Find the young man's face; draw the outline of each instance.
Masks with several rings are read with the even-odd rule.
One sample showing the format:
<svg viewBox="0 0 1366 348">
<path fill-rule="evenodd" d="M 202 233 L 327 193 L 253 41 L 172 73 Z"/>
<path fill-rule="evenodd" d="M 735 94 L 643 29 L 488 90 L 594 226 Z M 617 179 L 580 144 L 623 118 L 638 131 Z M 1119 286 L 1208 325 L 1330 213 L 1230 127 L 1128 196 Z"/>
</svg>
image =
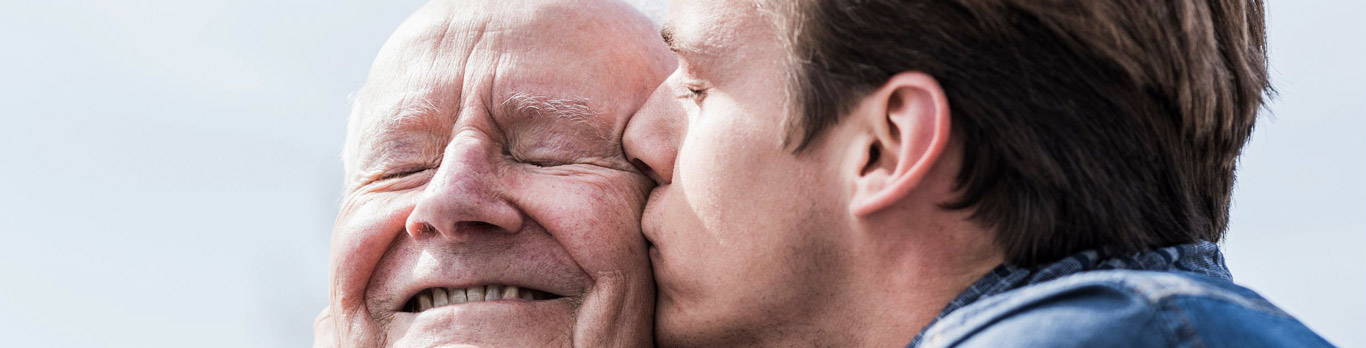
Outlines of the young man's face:
<svg viewBox="0 0 1366 348">
<path fill-rule="evenodd" d="M 763 10 L 748 1 L 672 0 L 664 33 L 678 57 L 679 66 L 629 125 L 624 142 L 628 154 L 653 168 L 661 185 L 652 192 L 642 221 L 644 234 L 653 244 L 650 254 L 658 286 L 656 338 L 663 345 L 707 346 L 745 344 L 745 338 L 773 327 L 791 327 L 787 322 L 821 315 L 821 308 L 844 294 L 833 293 L 843 277 L 839 231 L 845 228 L 834 164 L 841 157 L 817 142 L 800 154 L 793 154 L 791 144 L 801 139 L 788 139 L 785 51 Z"/>
</svg>

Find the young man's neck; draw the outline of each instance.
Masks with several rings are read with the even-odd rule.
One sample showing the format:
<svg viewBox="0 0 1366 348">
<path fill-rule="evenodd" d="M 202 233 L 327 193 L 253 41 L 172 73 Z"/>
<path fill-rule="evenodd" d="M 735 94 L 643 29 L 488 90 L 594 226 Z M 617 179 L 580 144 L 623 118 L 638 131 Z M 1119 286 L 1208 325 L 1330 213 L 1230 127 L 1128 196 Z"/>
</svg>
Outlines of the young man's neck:
<svg viewBox="0 0 1366 348">
<path fill-rule="evenodd" d="M 847 265 L 848 277 L 833 281 L 843 284 L 833 293 L 812 295 L 811 301 L 821 301 L 819 309 L 805 318 L 776 318 L 764 332 L 752 332 L 743 339 L 731 342 L 738 346 L 761 347 L 811 346 L 816 347 L 887 347 L 904 346 L 937 317 L 947 304 L 973 283 L 1001 263 L 1003 258 L 986 231 L 975 229 L 959 229 L 954 233 L 946 226 L 939 226 L 925 231 L 858 231 L 853 233 L 884 233 L 914 237 L 876 242 L 871 239 L 860 245 Z"/>
<path fill-rule="evenodd" d="M 967 212 L 943 210 L 934 205 L 932 214 L 917 216 L 901 216 L 893 221 L 869 221 L 857 232 L 868 238 L 860 244 L 862 250 L 853 253 L 857 258 L 853 263 L 850 289 L 863 289 L 843 306 L 851 329 L 860 330 L 861 345 L 871 347 L 904 346 L 937 317 L 946 305 L 984 275 L 1003 262 L 1003 253 L 995 245 L 992 233 L 968 220 Z"/>
</svg>

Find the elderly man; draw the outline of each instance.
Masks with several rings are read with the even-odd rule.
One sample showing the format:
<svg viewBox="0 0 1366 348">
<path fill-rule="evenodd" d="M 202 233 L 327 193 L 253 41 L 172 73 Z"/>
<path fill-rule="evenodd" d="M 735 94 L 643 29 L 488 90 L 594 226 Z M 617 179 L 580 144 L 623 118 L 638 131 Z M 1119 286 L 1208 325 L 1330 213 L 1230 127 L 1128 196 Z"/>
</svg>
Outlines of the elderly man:
<svg viewBox="0 0 1366 348">
<path fill-rule="evenodd" d="M 427 5 L 402 24 L 381 50 L 350 115 L 345 149 L 345 201 L 335 225 L 331 253 L 331 304 L 316 326 L 319 346 L 386 347 L 465 345 L 532 347 L 638 347 L 651 345 L 653 285 L 638 222 L 650 182 L 625 159 L 619 141 L 629 118 L 673 67 L 671 58 L 647 19 L 624 4 L 603 0 L 438 0 Z"/>
</svg>

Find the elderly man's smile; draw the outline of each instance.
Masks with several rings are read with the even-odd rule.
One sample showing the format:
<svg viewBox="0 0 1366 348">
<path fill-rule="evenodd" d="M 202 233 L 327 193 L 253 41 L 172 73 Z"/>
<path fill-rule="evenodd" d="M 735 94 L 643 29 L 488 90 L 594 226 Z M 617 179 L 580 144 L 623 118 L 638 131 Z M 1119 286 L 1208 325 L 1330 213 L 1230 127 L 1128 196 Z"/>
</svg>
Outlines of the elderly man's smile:
<svg viewBox="0 0 1366 348">
<path fill-rule="evenodd" d="M 397 327 L 406 327 L 408 331 L 426 332 L 429 337 L 447 337 L 456 339 L 470 334 L 450 328 L 478 328 L 482 326 L 515 329 L 507 331 L 514 334 L 516 329 L 529 328 L 539 325 L 543 318 L 568 316 L 573 310 L 572 298 L 553 294 L 549 292 L 513 285 L 477 285 L 466 287 L 434 287 L 421 290 L 407 302 L 402 310 L 394 313 L 390 325 Z"/>
<path fill-rule="evenodd" d="M 581 290 L 574 290 L 572 286 L 553 284 L 544 277 L 540 277 L 530 272 L 511 272 L 516 275 L 503 275 L 480 277 L 461 276 L 449 277 L 435 277 L 431 280 L 419 280 L 410 284 L 407 293 L 411 293 L 399 308 L 392 309 L 397 312 L 416 314 L 452 306 L 468 306 L 488 304 L 519 306 L 540 305 L 566 298 L 570 293 L 578 297 Z M 471 273 L 461 273 L 466 276 Z"/>
<path fill-rule="evenodd" d="M 430 309 L 463 304 L 478 304 L 486 301 L 490 303 L 501 300 L 514 302 L 550 300 L 561 298 L 562 296 L 535 289 L 510 285 L 478 285 L 470 287 L 436 287 L 423 290 L 408 300 L 402 311 L 411 313 L 424 312 Z"/>
<path fill-rule="evenodd" d="M 376 271 L 377 279 L 371 283 L 371 306 L 377 317 L 392 316 L 394 324 L 401 326 L 424 320 L 448 322 L 503 320 L 526 321 L 557 314 L 566 315 L 571 312 L 574 300 L 583 296 L 588 280 L 581 276 L 582 271 L 573 266 L 565 252 L 559 251 L 548 233 L 535 227 L 515 234 L 490 233 L 453 244 L 442 238 L 420 238 L 414 241 L 398 241 Z"/>
</svg>

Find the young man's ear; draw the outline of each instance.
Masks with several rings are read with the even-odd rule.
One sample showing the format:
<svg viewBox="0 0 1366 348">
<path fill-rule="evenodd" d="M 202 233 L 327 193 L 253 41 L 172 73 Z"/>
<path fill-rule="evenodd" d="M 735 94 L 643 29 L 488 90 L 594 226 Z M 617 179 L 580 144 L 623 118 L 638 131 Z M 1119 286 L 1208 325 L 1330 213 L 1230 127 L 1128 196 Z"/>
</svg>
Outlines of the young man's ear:
<svg viewBox="0 0 1366 348">
<path fill-rule="evenodd" d="M 853 215 L 862 217 L 887 208 L 906 198 L 921 182 L 947 147 L 950 130 L 950 114 L 948 102 L 941 87 L 932 76 L 920 72 L 904 72 L 893 76 L 882 86 L 869 95 L 856 106 L 850 120 L 863 123 L 854 145 L 862 148 L 853 150 L 860 154 L 854 189 L 849 209 Z"/>
</svg>

